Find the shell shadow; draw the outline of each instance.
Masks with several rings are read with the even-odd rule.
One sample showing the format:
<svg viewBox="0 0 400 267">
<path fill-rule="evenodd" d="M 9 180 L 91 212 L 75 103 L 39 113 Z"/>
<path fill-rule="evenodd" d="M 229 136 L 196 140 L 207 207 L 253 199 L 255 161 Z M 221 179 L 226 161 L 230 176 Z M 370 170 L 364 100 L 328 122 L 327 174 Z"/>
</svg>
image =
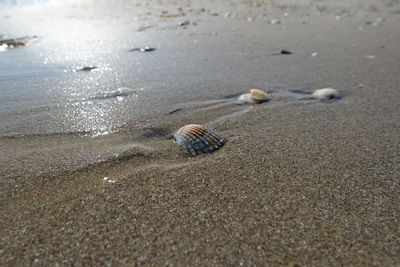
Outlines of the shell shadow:
<svg viewBox="0 0 400 267">
<path fill-rule="evenodd" d="M 287 90 L 289 91 L 283 90 L 285 91 L 281 91 L 280 93 L 282 96 L 297 100 L 305 101 L 306 102 L 315 101 L 320 102 L 320 100 L 313 97 L 312 96 L 313 91 L 305 90 Z"/>
<path fill-rule="evenodd" d="M 243 94 L 243 92 L 239 92 L 241 93 L 230 94 L 218 99 L 199 101 L 188 102 L 179 104 L 177 108 L 173 109 L 167 113 L 169 115 L 180 112 L 188 110 L 197 111 L 202 111 L 216 109 L 229 105 L 244 105 L 242 106 L 256 105 L 264 103 L 271 102 L 272 98 L 268 99 L 254 103 L 243 103 L 242 101 L 238 100 L 239 96 Z M 268 95 L 275 91 L 267 91 Z"/>
<path fill-rule="evenodd" d="M 140 135 L 140 138 L 148 139 L 152 138 L 165 139 L 172 139 L 173 137 L 173 132 L 171 129 L 167 128 L 155 127 L 157 128 L 151 128 L 145 129 L 145 131 L 144 133 Z"/>
</svg>

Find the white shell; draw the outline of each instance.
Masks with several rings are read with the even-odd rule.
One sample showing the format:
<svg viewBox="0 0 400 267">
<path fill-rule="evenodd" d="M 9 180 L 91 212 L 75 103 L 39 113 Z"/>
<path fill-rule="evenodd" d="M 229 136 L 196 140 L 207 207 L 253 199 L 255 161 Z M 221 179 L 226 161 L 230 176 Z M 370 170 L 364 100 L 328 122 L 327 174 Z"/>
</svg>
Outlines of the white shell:
<svg viewBox="0 0 400 267">
<path fill-rule="evenodd" d="M 250 104 L 261 103 L 269 100 L 270 98 L 268 94 L 263 91 L 259 89 L 249 89 L 250 93 L 240 95 L 238 99 L 240 103 L 246 103 Z"/>
<path fill-rule="evenodd" d="M 311 97 L 323 100 L 336 99 L 341 99 L 342 97 L 341 93 L 334 89 L 330 88 L 322 88 L 324 89 L 319 89 L 314 91 L 311 95 Z"/>
<path fill-rule="evenodd" d="M 243 94 L 239 96 L 238 100 L 243 103 L 254 104 L 255 102 L 253 98 L 252 100 L 250 93 L 246 94 Z"/>
<path fill-rule="evenodd" d="M 214 130 L 201 125 L 193 124 L 189 124 L 179 129 L 174 135 L 175 141 L 178 145 L 182 146 L 187 149 L 188 152 L 194 155 L 213 152 L 223 146 L 228 140 L 220 134 Z"/>
</svg>

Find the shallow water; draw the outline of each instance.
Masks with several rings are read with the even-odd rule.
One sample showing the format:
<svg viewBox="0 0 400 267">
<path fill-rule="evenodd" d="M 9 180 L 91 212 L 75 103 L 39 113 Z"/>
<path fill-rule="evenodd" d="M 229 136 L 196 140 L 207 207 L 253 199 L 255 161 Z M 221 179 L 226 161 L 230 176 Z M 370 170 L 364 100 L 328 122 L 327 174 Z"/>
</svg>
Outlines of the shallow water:
<svg viewBox="0 0 400 267">
<path fill-rule="evenodd" d="M 1 61 L 5 63 L 0 65 L 0 118 L 1 122 L 0 135 L 64 132 L 106 131 L 123 125 L 125 118 L 129 117 L 128 104 L 130 111 L 135 105 L 135 99 L 126 94 L 117 99 L 116 97 L 104 98 L 110 101 L 88 101 L 118 91 L 124 84 L 120 76 L 121 68 L 128 68 L 130 64 L 122 66 L 118 62 L 128 47 L 125 43 L 127 39 L 123 37 L 130 30 L 128 25 L 124 28 L 116 27 L 106 20 L 100 20 L 96 9 L 73 16 L 75 8 L 69 1 L 52 1 L 51 3 L 20 6 L 13 8 L 3 9 L 3 14 L 11 14 L 2 18 L 0 31 L 5 33 L 6 37 L 17 37 L 21 35 L 38 36 L 25 47 L 9 49 L 0 53 Z M 95 63 L 99 68 L 89 72 L 77 72 L 77 68 Z M 140 60 L 133 59 L 133 65 L 138 65 Z M 54 15 L 50 15 L 46 11 L 51 10 Z M 134 89 L 139 89 L 136 81 Z"/>
<path fill-rule="evenodd" d="M 335 65 L 342 59 L 334 57 L 351 44 L 351 38 L 345 43 L 335 44 L 335 39 L 315 36 L 315 32 L 334 23 L 341 24 L 334 15 L 346 5 L 345 1 L 333 4 L 323 21 L 310 25 L 298 25 L 303 20 L 322 20 L 317 17 L 319 1 L 304 1 L 296 3 L 271 1 L 269 5 L 249 5 L 248 1 L 236 1 L 226 5 L 225 1 L 193 3 L 189 10 L 185 2 L 166 2 L 161 5 L 138 1 L 117 2 L 111 6 L 107 1 L 85 2 L 69 0 L 54 1 L 0 1 L 0 32 L 7 38 L 36 36 L 27 46 L 0 51 L 0 136 L 61 133 L 92 133 L 96 135 L 120 131 L 123 127 L 133 127 L 169 120 L 164 116 L 172 111 L 214 112 L 215 107 L 225 106 L 227 96 L 238 95 L 252 88 L 285 92 L 289 90 L 311 90 L 331 85 L 341 89 L 344 84 L 331 84 L 339 76 L 345 74 L 350 68 L 335 69 L 333 74 L 330 65 Z M 361 22 L 351 17 L 357 14 L 355 9 L 348 11 L 347 24 L 355 29 Z M 147 53 L 128 52 L 131 48 L 151 46 L 158 49 Z M 270 56 L 283 48 L 295 51 L 294 55 Z M 363 46 L 359 44 L 357 60 L 364 60 Z M 288 43 L 293 34 L 297 34 L 301 31 L 296 44 Z M 90 71 L 76 71 L 80 68 L 93 65 L 99 67 Z M 283 20 L 283 25 L 270 25 L 271 18 Z M 244 109 L 238 107 L 224 111 L 222 116 Z M 169 18 L 162 17 L 164 10 L 173 16 Z M 179 26 L 180 22 L 189 20 L 189 25 Z M 310 57 L 315 50 L 321 54 L 317 57 Z M 125 88 L 132 93 L 120 93 L 121 88 Z M 287 16 L 288 11 L 296 13 L 296 17 Z M 180 16 L 180 7 L 186 15 Z M 295 101 L 289 97 L 284 101 Z M 351 33 L 355 30 L 342 30 Z"/>
</svg>

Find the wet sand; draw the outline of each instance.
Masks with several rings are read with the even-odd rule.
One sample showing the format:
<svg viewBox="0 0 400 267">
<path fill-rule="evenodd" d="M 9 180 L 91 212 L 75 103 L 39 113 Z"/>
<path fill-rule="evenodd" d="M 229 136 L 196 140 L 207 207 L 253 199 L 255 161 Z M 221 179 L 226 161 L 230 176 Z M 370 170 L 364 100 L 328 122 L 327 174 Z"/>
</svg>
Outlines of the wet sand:
<svg viewBox="0 0 400 267">
<path fill-rule="evenodd" d="M 157 87 L 159 81 L 162 90 L 141 91 L 141 108 L 110 134 L 96 136 L 97 130 L 77 132 L 48 128 L 21 135 L 5 135 L 0 138 L 0 263 L 5 266 L 26 265 L 168 265 L 264 265 L 317 266 L 326 265 L 395 266 L 400 261 L 399 232 L 400 124 L 399 85 L 400 35 L 398 10 L 400 6 L 396 1 L 379 1 L 378 11 L 366 3 L 360 7 L 354 4 L 330 6 L 318 16 L 315 8 L 284 9 L 276 6 L 268 10 L 267 19 L 256 15 L 254 21 L 226 21 L 222 14 L 205 18 L 187 32 L 176 36 L 177 53 L 164 57 L 161 49 L 170 50 L 173 44 L 166 41 L 161 48 L 149 55 L 156 63 L 158 54 L 163 62 L 173 58 L 183 67 L 163 69 L 151 85 Z M 215 153 L 192 157 L 172 142 L 171 134 L 187 123 L 199 123 L 215 128 L 229 139 L 227 144 Z M 303 100 L 290 90 L 310 91 L 329 86 L 340 90 L 344 98 L 325 102 Z M 236 105 L 233 101 L 238 95 L 254 87 L 270 92 L 272 101 L 257 105 Z M 193 40 L 193 35 L 200 44 L 194 52 L 184 41 Z M 268 20 L 280 16 L 283 24 L 265 26 Z M 296 53 L 290 55 L 271 55 L 281 49 L 288 49 Z M 365 23 L 383 16 L 385 21 L 373 26 Z M 311 57 L 312 52 L 318 52 L 319 56 Z M 301 23 L 307 17 L 308 24 Z"/>
</svg>

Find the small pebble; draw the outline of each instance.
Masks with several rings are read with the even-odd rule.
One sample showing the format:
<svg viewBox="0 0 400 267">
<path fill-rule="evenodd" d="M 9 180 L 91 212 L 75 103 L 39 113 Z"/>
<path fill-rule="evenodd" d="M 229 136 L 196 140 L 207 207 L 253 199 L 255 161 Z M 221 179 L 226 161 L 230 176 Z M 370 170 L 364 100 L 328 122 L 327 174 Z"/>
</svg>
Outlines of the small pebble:
<svg viewBox="0 0 400 267">
<path fill-rule="evenodd" d="M 92 65 L 87 65 L 89 66 L 85 66 L 77 70 L 82 71 L 90 71 L 94 69 L 96 69 L 99 67 Z"/>
<path fill-rule="evenodd" d="M 158 49 L 154 48 L 146 46 L 147 47 L 139 48 L 134 48 L 127 51 L 132 52 L 136 52 L 134 51 L 143 52 L 151 52 L 156 50 Z"/>
<path fill-rule="evenodd" d="M 281 21 L 279 20 L 273 19 L 269 21 L 269 23 L 274 25 L 277 24 L 281 24 Z"/>
<path fill-rule="evenodd" d="M 190 24 L 190 21 L 188 20 L 181 22 L 177 25 L 182 26 L 186 26 Z"/>
<path fill-rule="evenodd" d="M 280 54 L 288 54 L 286 55 L 291 54 L 295 54 L 291 51 L 287 50 L 281 50 Z"/>
</svg>

